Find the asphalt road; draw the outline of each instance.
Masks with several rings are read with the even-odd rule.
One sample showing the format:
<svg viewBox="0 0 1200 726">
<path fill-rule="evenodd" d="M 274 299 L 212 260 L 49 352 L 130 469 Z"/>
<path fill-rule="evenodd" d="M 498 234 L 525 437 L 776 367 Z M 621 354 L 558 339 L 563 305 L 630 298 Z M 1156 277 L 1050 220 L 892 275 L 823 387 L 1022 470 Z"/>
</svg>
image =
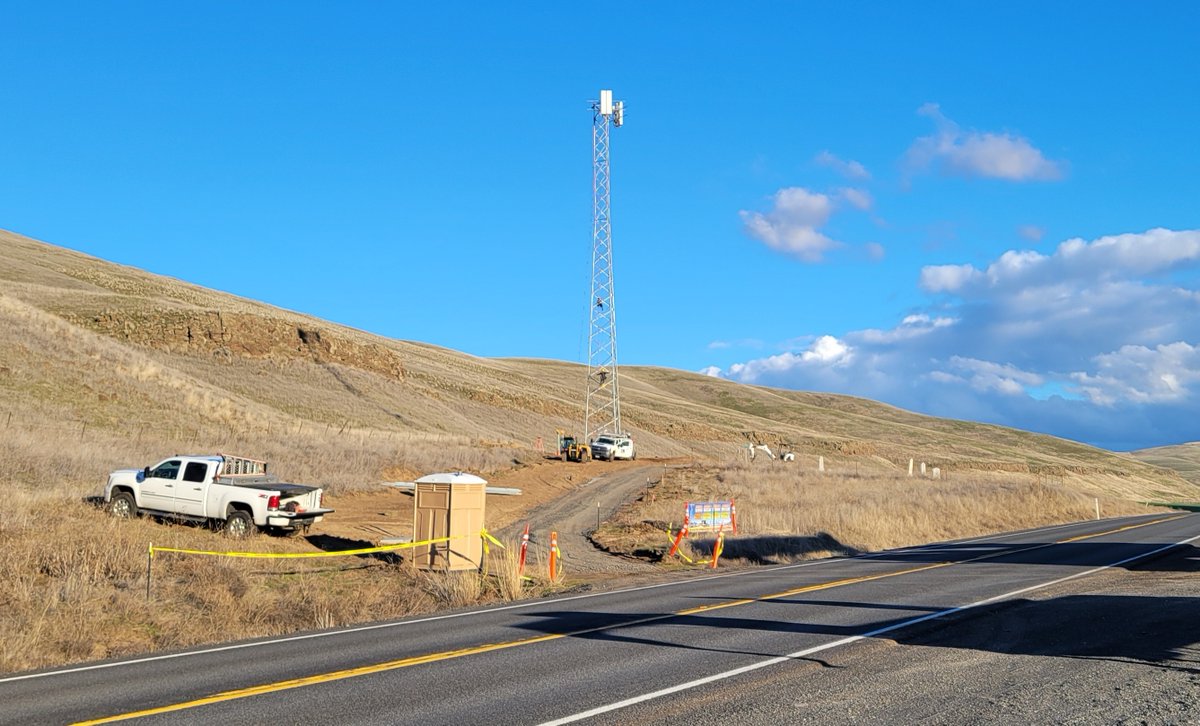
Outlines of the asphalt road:
<svg viewBox="0 0 1200 726">
<path fill-rule="evenodd" d="M 566 597 L 0 678 L 0 723 L 58 723 L 115 717 L 158 723 L 202 722 L 396 724 L 644 723 L 749 723 L 1184 722 L 1200 722 L 1200 513 L 1106 520 L 854 557 L 719 573 L 623 590 Z"/>
</svg>

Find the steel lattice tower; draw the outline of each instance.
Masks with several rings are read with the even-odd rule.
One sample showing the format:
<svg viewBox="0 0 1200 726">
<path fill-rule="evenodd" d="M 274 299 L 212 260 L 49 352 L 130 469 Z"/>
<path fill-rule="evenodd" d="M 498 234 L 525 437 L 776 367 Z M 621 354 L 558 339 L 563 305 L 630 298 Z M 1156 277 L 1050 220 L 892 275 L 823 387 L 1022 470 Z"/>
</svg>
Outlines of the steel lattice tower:
<svg viewBox="0 0 1200 726">
<path fill-rule="evenodd" d="M 610 208 L 610 128 L 622 126 L 623 120 L 623 102 L 613 103 L 611 90 L 601 90 L 599 101 L 592 102 L 593 118 L 593 241 L 588 348 L 588 367 L 584 430 L 586 441 L 601 433 L 623 433 L 620 414 L 616 334 L 616 325 Z"/>
</svg>

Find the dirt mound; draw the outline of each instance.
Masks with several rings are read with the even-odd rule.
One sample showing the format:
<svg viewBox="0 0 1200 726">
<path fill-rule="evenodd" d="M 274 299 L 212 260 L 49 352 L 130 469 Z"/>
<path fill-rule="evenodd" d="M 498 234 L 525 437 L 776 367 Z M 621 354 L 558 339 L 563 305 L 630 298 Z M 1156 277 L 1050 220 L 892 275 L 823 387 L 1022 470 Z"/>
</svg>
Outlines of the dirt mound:
<svg viewBox="0 0 1200 726">
<path fill-rule="evenodd" d="M 404 365 L 395 353 L 379 345 L 356 343 L 314 326 L 303 327 L 286 320 L 251 314 L 202 310 L 116 311 L 110 309 L 92 315 L 76 314 L 64 316 L 78 325 L 120 340 L 172 353 L 207 354 L 220 358 L 243 357 L 281 361 L 293 359 L 312 360 L 319 363 L 335 363 L 374 372 L 394 380 L 402 380 L 405 375 Z"/>
</svg>

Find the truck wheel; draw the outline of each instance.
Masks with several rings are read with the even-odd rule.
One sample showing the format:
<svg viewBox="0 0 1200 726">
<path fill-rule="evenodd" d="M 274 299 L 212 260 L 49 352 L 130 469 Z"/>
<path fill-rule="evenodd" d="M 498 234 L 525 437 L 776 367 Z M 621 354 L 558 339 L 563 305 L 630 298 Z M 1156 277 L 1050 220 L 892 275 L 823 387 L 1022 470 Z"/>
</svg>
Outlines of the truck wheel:
<svg viewBox="0 0 1200 726">
<path fill-rule="evenodd" d="M 250 514 L 242 510 L 234 510 L 229 513 L 225 522 L 224 531 L 230 538 L 241 539 L 249 536 L 257 530 Z"/>
<path fill-rule="evenodd" d="M 121 518 L 132 518 L 138 516 L 138 511 L 134 497 L 125 491 L 112 496 L 108 506 L 109 513 L 113 516 Z"/>
</svg>

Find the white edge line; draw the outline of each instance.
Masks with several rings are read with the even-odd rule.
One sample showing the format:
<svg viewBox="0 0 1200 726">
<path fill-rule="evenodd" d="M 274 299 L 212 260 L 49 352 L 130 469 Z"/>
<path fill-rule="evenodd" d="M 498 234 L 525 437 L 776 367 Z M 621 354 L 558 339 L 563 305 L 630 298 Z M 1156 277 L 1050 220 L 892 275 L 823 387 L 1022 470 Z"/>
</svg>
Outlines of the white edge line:
<svg viewBox="0 0 1200 726">
<path fill-rule="evenodd" d="M 55 676 L 192 656 L 348 634 L 412 625 L 434 621 L 481 615 L 577 600 L 629 593 L 706 581 L 759 574 L 770 572 L 841 562 L 848 558 L 839 558 L 811 561 L 754 570 L 742 570 L 715 575 L 691 578 L 618 590 L 580 594 L 561 598 L 535 599 L 498 607 L 432 616 L 410 620 L 395 621 L 265 640 L 261 640 L 126 660 L 80 666 L 71 668 L 0 678 L 0 684 L 23 680 Z"/>
<path fill-rule="evenodd" d="M 1100 522 L 1108 524 L 1114 524 L 1121 521 L 1146 519 L 1166 516 L 1165 512 L 1139 515 L 1129 515 L 1098 520 L 1090 519 L 1038 528 L 1020 530 L 999 535 L 986 535 L 981 537 L 930 543 L 913 547 L 905 547 L 862 555 L 865 558 L 878 557 L 890 554 L 902 554 L 919 551 L 925 551 L 933 548 L 946 547 L 987 542 L 1036 533 L 1048 532 Z"/>
<path fill-rule="evenodd" d="M 1023 588 L 968 604 L 944 610 L 827 643 L 673 686 L 550 721 L 543 722 L 540 726 L 557 726 L 574 722 L 726 679 L 767 667 L 828 650 L 924 622 L 943 617 L 1093 574 L 1137 560 L 1145 559 L 1162 552 L 1200 540 L 1200 534 L 1187 539 L 1166 545 L 1150 552 L 1133 556 L 1116 562 L 1047 582 Z"/>
<path fill-rule="evenodd" d="M 414 625 L 442 620 L 481 615 L 584 599 L 631 593 L 704 581 L 762 574 L 772 572 L 843 562 L 849 559 L 868 559 L 887 555 L 910 554 L 925 548 L 982 541 L 988 538 L 977 540 L 955 541 L 929 544 L 914 548 L 869 553 L 848 558 L 832 558 L 751 570 L 742 570 L 716 575 L 697 577 L 618 590 L 583 594 L 554 599 L 537 599 L 499 607 L 433 616 L 411 620 L 393 621 L 349 628 L 220 646 L 145 657 L 0 678 L 0 684 L 168 660 L 186 657 L 301 641 L 332 636 Z M 1045 528 L 1028 530 L 996 536 L 989 539 L 1001 539 L 1014 536 L 1054 530 L 1091 523 L 1096 520 L 1085 520 Z"/>
</svg>

